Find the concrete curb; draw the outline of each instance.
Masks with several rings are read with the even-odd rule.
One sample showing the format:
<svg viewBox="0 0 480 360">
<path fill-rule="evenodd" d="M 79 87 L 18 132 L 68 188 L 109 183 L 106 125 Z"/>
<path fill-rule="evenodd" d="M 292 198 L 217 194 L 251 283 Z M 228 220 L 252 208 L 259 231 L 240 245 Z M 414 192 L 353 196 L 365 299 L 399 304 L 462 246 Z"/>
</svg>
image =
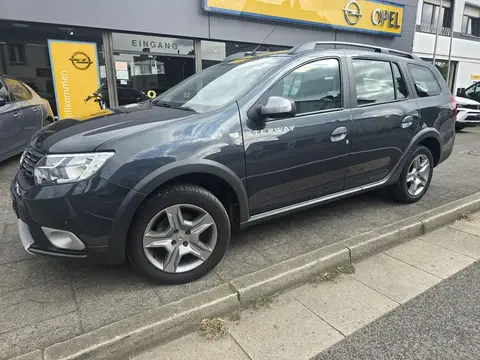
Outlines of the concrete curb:
<svg viewBox="0 0 480 360">
<path fill-rule="evenodd" d="M 172 338 L 177 335 L 190 330 L 204 318 L 225 314 L 248 304 L 259 296 L 269 294 L 300 285 L 319 273 L 343 264 L 349 263 L 374 254 L 384 249 L 421 235 L 458 220 L 463 214 L 467 214 L 480 210 L 480 192 L 475 194 L 439 207 L 421 214 L 345 240 L 340 242 L 282 262 L 248 275 L 233 280 L 228 283 L 155 309 L 117 322 L 68 340 L 47 347 L 44 352 L 44 360 L 103 359 L 118 359 Z"/>
</svg>

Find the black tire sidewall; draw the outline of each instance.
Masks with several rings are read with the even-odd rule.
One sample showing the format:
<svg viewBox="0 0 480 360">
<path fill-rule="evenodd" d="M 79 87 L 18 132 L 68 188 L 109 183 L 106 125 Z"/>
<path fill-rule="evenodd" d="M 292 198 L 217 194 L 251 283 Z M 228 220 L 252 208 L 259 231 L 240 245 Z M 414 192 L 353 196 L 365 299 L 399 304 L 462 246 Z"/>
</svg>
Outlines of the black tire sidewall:
<svg viewBox="0 0 480 360">
<path fill-rule="evenodd" d="M 209 273 L 220 261 L 223 257 L 229 245 L 230 237 L 230 222 L 226 212 L 220 201 L 205 189 L 194 186 L 186 186 L 173 188 L 154 196 L 138 211 L 134 220 L 134 224 L 129 233 L 128 247 L 127 251 L 130 259 L 134 267 L 143 274 L 156 281 L 167 284 L 179 284 L 193 281 Z M 204 209 L 211 215 L 215 222 L 217 229 L 217 243 L 210 257 L 202 264 L 196 268 L 190 271 L 182 273 L 168 273 L 161 270 L 152 265 L 145 255 L 143 247 L 143 235 L 146 227 L 152 218 L 162 210 L 170 206 L 179 204 L 190 204 L 198 206 Z"/>
<path fill-rule="evenodd" d="M 415 150 L 410 156 L 405 164 L 404 168 L 401 175 L 399 183 L 399 189 L 401 192 L 400 197 L 406 202 L 412 203 L 417 201 L 421 199 L 425 194 L 428 190 L 433 176 L 434 161 L 430 150 L 424 146 L 420 145 Z M 416 196 L 412 196 L 408 191 L 406 179 L 408 174 L 408 171 L 414 158 L 421 154 L 425 155 L 428 159 L 430 164 L 429 178 L 424 189 L 420 194 Z"/>
</svg>

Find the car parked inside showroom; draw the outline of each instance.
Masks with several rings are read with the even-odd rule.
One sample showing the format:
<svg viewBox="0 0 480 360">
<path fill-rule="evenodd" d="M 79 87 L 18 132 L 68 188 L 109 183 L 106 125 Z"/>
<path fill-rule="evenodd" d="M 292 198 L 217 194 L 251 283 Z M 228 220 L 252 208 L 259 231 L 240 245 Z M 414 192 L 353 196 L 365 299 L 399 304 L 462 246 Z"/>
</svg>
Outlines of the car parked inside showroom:
<svg viewBox="0 0 480 360">
<path fill-rule="evenodd" d="M 129 258 L 135 268 L 145 275 L 159 282 L 173 284 L 189 282 L 204 276 L 218 264 L 227 250 L 232 232 L 274 218 L 385 186 L 392 198 L 400 203 L 415 203 L 424 196 L 432 180 L 434 169 L 451 155 L 455 139 L 456 101 L 438 70 L 414 55 L 380 47 L 338 42 L 314 42 L 299 45 L 288 51 L 262 54 L 256 52 L 237 54 L 190 77 L 153 100 L 116 108 L 85 121 L 68 119 L 57 122 L 36 134 L 22 157 L 20 170 L 10 186 L 22 244 L 29 253 L 91 260 L 102 263 L 120 263 Z"/>
<path fill-rule="evenodd" d="M 34 134 L 44 126 L 54 121 L 54 116 L 48 101 L 42 98 L 30 87 L 26 84 L 18 80 L 8 76 L 0 74 L 0 161 L 4 160 L 21 153 L 30 142 Z"/>
</svg>

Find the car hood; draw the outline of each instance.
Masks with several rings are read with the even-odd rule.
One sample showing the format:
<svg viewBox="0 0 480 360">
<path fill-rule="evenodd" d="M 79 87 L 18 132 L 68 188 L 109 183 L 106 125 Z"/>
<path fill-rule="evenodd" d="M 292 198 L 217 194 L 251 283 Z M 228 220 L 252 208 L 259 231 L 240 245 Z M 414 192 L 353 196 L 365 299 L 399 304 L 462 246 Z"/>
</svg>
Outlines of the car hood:
<svg viewBox="0 0 480 360">
<path fill-rule="evenodd" d="M 480 102 L 478 102 L 474 100 L 462 97 L 460 97 L 456 96 L 455 98 L 458 105 L 480 105 Z"/>
<path fill-rule="evenodd" d="M 197 116 L 192 112 L 183 110 L 154 106 L 148 101 L 143 103 L 133 104 L 113 109 L 102 110 L 96 113 L 86 116 L 74 119 L 67 119 L 58 121 L 40 130 L 32 139 L 32 145 L 34 149 L 42 153 L 79 152 L 86 152 L 93 151 L 107 141 L 133 133 L 159 126 L 167 121 L 190 116 Z"/>
</svg>

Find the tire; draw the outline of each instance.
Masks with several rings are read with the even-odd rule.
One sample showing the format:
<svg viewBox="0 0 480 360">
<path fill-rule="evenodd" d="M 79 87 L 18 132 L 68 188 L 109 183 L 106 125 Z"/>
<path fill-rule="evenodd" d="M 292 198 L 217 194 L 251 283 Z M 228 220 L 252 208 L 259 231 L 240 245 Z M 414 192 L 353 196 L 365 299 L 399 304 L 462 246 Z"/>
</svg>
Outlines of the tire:
<svg viewBox="0 0 480 360">
<path fill-rule="evenodd" d="M 433 157 L 430 150 L 426 146 L 419 145 L 408 158 L 405 164 L 398 182 L 388 187 L 388 190 L 390 195 L 395 201 L 406 204 L 414 203 L 420 200 L 424 196 L 428 189 L 433 175 L 433 168 L 434 164 Z M 424 159 L 428 161 L 428 170 L 423 171 L 421 175 L 417 174 L 416 179 L 422 183 L 424 182 L 423 186 L 418 185 L 417 192 L 412 194 L 414 181 L 407 181 L 407 179 L 415 167 L 413 163 L 415 159 Z M 428 174 L 428 178 L 425 179 L 426 174 Z"/>
<path fill-rule="evenodd" d="M 142 274 L 158 282 L 165 284 L 180 284 L 190 282 L 202 277 L 211 271 L 222 259 L 229 245 L 231 234 L 231 227 L 229 218 L 225 209 L 221 203 L 212 193 L 201 187 L 195 185 L 183 184 L 162 189 L 153 196 L 138 210 L 129 233 L 127 248 L 127 253 L 133 266 Z M 194 225 L 199 223 L 199 219 L 203 219 L 204 225 Z M 147 230 L 153 236 L 144 236 Z M 199 243 L 200 238 L 209 241 Z M 181 216 L 171 216 L 180 212 Z M 199 233 L 199 228 L 206 229 Z M 201 257 L 202 253 L 209 255 Z M 179 258 L 178 263 L 174 260 Z"/>
<path fill-rule="evenodd" d="M 457 131 L 461 131 L 462 130 L 467 126 L 464 125 L 456 124 L 455 126 L 455 130 Z"/>
</svg>

